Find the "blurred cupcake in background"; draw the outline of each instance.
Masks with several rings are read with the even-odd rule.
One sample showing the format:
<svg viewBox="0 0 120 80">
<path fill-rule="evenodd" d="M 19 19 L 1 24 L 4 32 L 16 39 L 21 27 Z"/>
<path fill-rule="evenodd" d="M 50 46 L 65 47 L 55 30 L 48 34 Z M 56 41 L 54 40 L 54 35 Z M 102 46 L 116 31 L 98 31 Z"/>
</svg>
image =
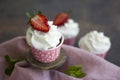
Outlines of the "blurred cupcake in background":
<svg viewBox="0 0 120 80">
<path fill-rule="evenodd" d="M 53 24 L 58 26 L 58 31 L 59 31 L 63 34 L 65 41 L 64 39 L 64 44 L 70 45 L 73 46 L 76 40 L 76 36 L 78 35 L 79 31 L 79 24 L 72 19 L 69 18 L 70 14 L 69 12 L 67 13 L 68 12 L 64 13 L 66 12 L 60 12 L 62 13 L 58 13 L 55 17 L 53 21 Z"/>
<path fill-rule="evenodd" d="M 92 31 L 88 33 L 84 36 L 81 38 L 80 39 L 78 43 L 79 47 L 92 53 L 97 55 L 98 56 L 103 57 L 101 58 L 105 58 L 106 55 L 111 46 L 110 38 L 106 36 L 105 36 L 103 32 L 99 32 L 95 30 L 93 31 Z"/>
</svg>

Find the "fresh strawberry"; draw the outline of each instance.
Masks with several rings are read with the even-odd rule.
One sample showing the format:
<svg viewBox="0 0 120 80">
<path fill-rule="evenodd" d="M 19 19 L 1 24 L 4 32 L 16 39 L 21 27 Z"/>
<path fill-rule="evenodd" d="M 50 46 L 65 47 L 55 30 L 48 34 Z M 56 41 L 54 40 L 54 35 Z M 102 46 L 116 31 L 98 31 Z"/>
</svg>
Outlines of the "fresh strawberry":
<svg viewBox="0 0 120 80">
<path fill-rule="evenodd" d="M 46 18 L 47 17 L 42 14 L 41 13 L 36 15 L 33 17 L 29 16 L 31 15 L 27 13 L 28 17 L 30 17 L 29 23 L 30 23 L 33 28 L 39 31 L 46 32 L 50 31 L 49 30 L 49 26 L 47 22 L 48 22 L 48 19 Z"/>
<path fill-rule="evenodd" d="M 66 23 L 68 21 L 69 15 L 68 13 L 58 13 L 55 17 L 53 21 L 53 24 L 59 26 L 64 25 L 64 23 Z"/>
</svg>

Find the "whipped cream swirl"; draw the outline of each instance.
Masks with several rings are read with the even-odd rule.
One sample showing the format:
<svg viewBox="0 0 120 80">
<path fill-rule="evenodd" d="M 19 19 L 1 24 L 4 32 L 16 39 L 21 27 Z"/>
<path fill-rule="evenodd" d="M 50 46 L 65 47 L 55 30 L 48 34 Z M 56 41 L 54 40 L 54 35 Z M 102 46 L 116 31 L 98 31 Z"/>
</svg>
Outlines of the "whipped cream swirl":
<svg viewBox="0 0 120 80">
<path fill-rule="evenodd" d="M 111 45 L 110 39 L 106 36 L 105 36 L 103 32 L 91 31 L 92 32 L 88 33 L 79 40 L 79 47 L 89 51 L 96 54 L 104 53 L 108 51 L 110 49 Z"/>
<path fill-rule="evenodd" d="M 79 25 L 76 21 L 75 23 L 73 19 L 69 19 L 68 22 L 66 22 L 63 26 L 59 26 L 58 29 L 63 35 L 65 39 L 68 38 L 66 39 L 71 38 L 72 38 L 77 36 L 79 32 Z"/>
<path fill-rule="evenodd" d="M 52 21 L 48 21 L 48 23 L 50 27 L 50 28 L 49 32 L 45 33 L 45 32 L 38 31 L 34 29 L 31 27 L 29 27 L 26 33 L 26 38 L 27 42 L 30 46 L 40 50 L 45 50 L 50 49 L 55 47 L 60 43 L 60 39 L 62 35 L 60 35 L 62 34 L 58 31 L 57 26 L 51 24 L 53 24 Z"/>
</svg>

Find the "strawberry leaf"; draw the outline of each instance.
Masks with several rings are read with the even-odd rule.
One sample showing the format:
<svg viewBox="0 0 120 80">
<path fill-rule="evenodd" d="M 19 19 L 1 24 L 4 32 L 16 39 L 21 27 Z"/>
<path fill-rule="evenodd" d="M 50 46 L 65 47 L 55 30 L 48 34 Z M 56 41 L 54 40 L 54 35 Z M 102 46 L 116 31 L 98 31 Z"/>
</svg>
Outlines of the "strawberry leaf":
<svg viewBox="0 0 120 80">
<path fill-rule="evenodd" d="M 42 12 L 40 11 L 38 11 L 38 14 L 42 14 Z"/>
<path fill-rule="evenodd" d="M 74 11 L 70 10 L 66 12 L 69 14 L 69 15 Z"/>
<path fill-rule="evenodd" d="M 31 13 L 26 12 L 26 16 L 29 18 L 31 18 L 33 17 L 29 14 Z"/>
</svg>

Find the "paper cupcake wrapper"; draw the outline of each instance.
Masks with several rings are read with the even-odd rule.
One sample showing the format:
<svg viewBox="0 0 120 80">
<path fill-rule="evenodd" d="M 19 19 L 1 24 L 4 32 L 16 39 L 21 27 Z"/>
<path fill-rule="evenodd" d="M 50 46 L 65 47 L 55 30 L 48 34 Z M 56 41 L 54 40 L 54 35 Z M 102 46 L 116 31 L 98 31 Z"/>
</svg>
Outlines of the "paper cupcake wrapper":
<svg viewBox="0 0 120 80">
<path fill-rule="evenodd" d="M 73 46 L 75 42 L 76 38 L 75 40 L 75 36 L 74 38 L 66 39 L 64 40 L 64 44 Z"/>
<path fill-rule="evenodd" d="M 108 51 L 101 53 L 98 54 L 98 53 L 88 51 L 89 50 L 83 49 L 85 50 L 93 54 L 102 58 L 105 58 Z M 82 50 L 83 48 L 79 46 Z"/>
<path fill-rule="evenodd" d="M 58 48 L 51 50 L 44 51 L 35 49 L 36 48 L 31 48 L 32 50 L 33 55 L 35 58 L 37 60 L 44 63 L 48 63 L 54 61 L 58 58 L 60 53 L 60 48 L 62 47 L 58 47 Z"/>
<path fill-rule="evenodd" d="M 39 50 L 32 47 L 31 46 L 32 53 L 35 59 L 41 62 L 45 63 L 49 63 L 54 61 L 59 57 L 62 44 L 63 44 L 64 38 L 62 37 L 60 44 L 56 47 L 52 49 L 44 50 Z"/>
</svg>

